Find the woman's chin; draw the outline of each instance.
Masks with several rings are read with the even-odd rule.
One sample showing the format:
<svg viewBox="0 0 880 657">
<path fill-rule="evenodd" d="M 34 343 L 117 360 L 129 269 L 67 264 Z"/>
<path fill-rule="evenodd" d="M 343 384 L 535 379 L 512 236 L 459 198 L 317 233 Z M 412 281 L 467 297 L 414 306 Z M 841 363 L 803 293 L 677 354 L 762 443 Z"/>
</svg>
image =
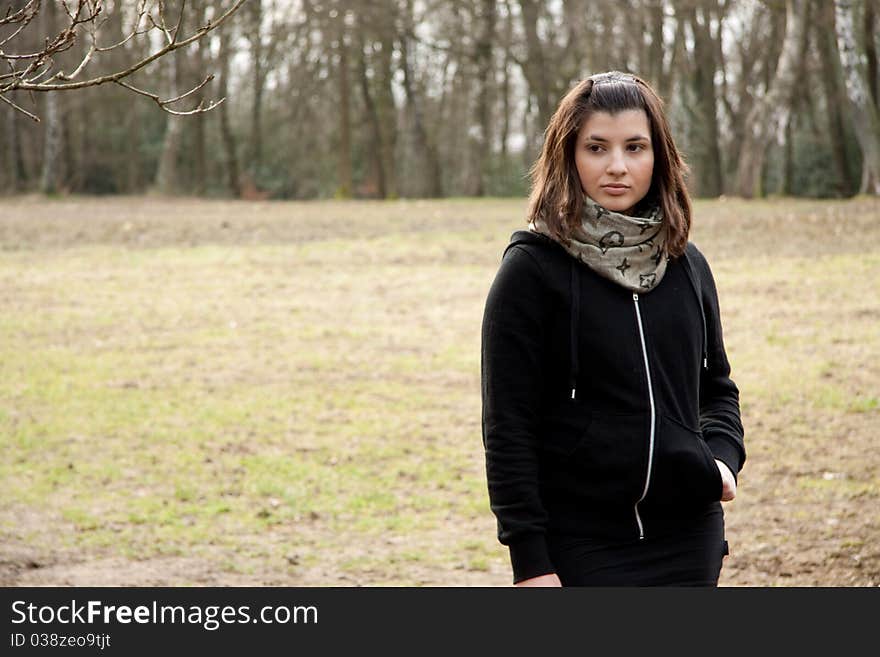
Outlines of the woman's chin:
<svg viewBox="0 0 880 657">
<path fill-rule="evenodd" d="M 626 214 L 630 211 L 633 205 L 627 198 L 603 194 L 601 200 L 597 199 L 602 206 L 611 211 Z"/>
</svg>

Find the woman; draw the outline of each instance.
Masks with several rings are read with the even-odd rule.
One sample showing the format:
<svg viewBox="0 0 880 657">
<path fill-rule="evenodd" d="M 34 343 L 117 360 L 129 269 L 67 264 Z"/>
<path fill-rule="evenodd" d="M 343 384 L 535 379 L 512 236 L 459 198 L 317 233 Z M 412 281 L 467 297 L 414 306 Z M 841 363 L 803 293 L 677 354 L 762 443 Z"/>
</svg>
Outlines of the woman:
<svg viewBox="0 0 880 657">
<path fill-rule="evenodd" d="M 716 287 L 707 261 L 688 239 L 692 209 L 683 178 L 687 170 L 675 146 L 658 95 L 640 78 L 613 70 L 579 82 L 561 101 L 546 130 L 542 153 L 533 167 L 528 229 L 514 232 L 487 298 L 482 329 L 483 432 L 490 503 L 497 520 L 499 542 L 509 547 L 514 583 L 519 586 L 717 585 L 723 556 L 727 551 L 721 502 L 735 498 L 736 476 L 746 459 L 737 387 L 732 380 L 723 342 Z"/>
</svg>

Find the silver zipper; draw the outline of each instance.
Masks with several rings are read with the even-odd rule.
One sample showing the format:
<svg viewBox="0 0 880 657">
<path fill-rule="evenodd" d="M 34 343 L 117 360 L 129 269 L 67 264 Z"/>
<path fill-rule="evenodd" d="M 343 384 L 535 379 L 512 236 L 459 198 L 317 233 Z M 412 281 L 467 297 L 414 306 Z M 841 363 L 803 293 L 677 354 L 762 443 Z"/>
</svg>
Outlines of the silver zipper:
<svg viewBox="0 0 880 657">
<path fill-rule="evenodd" d="M 639 298 L 637 293 L 633 293 L 633 297 L 639 329 L 643 356 L 646 370 L 648 388 L 651 414 L 651 426 L 649 444 L 649 456 L 644 488 L 641 496 L 634 506 L 635 515 L 639 530 L 639 538 L 644 540 L 644 530 L 641 518 L 638 509 L 639 504 L 643 501 L 647 494 L 649 487 L 654 448 L 655 426 L 655 408 L 649 363 L 648 360 L 645 340 L 640 310 L 638 302 Z"/>
</svg>

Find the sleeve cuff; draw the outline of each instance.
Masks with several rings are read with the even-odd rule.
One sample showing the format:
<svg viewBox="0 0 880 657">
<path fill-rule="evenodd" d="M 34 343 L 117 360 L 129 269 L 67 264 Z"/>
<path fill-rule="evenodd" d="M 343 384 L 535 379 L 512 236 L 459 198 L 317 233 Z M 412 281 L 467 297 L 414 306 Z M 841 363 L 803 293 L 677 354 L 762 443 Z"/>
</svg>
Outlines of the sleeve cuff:
<svg viewBox="0 0 880 657">
<path fill-rule="evenodd" d="M 513 572 L 513 583 L 515 584 L 521 581 L 542 575 L 555 573 L 555 569 L 550 559 L 544 534 L 530 534 L 521 540 L 509 545 L 510 556 Z"/>
<path fill-rule="evenodd" d="M 707 438 L 707 444 L 715 458 L 725 463 L 733 474 L 736 480 L 742 465 L 741 458 L 739 451 L 735 445 L 725 438 L 718 436 L 719 437 Z"/>
</svg>

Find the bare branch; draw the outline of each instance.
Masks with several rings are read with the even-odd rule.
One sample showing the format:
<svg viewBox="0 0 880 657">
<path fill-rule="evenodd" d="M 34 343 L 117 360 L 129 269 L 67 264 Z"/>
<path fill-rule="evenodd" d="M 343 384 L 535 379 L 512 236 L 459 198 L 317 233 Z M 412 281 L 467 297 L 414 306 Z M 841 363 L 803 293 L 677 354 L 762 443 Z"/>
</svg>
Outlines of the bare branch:
<svg viewBox="0 0 880 657">
<path fill-rule="evenodd" d="M 236 0 L 235 4 L 215 21 L 207 23 L 196 31 L 193 35 L 184 40 L 166 46 L 123 71 L 76 83 L 60 85 L 36 85 L 22 84 L 18 88 L 36 91 L 67 90 L 93 86 L 109 82 L 115 82 L 128 76 L 164 55 L 199 39 L 207 33 L 218 27 L 243 5 L 246 0 Z"/>
<path fill-rule="evenodd" d="M 180 28 L 183 18 L 185 10 L 186 4 L 186 0 L 181 1 L 180 15 L 179 13 L 177 24 L 174 29 L 173 39 L 172 43 L 176 41 L 179 34 Z"/>
<path fill-rule="evenodd" d="M 54 79 L 65 80 L 71 80 L 77 76 L 85 67 L 88 64 L 96 50 L 93 42 L 93 44 L 88 51 L 77 68 L 71 74 L 65 74 L 60 71 L 54 76 L 45 82 L 48 83 Z"/>
<path fill-rule="evenodd" d="M 16 22 L 21 22 L 21 25 L 10 35 L 1 41 L 0 42 L 0 47 L 6 43 L 11 40 L 15 37 L 27 27 L 33 19 L 36 14 L 37 13 L 33 13 L 26 17 L 20 21 L 8 21 L 8 24 L 13 24 Z M 4 24 L 4 20 L 0 20 L 0 25 Z"/>
<path fill-rule="evenodd" d="M 31 80 L 36 80 L 48 74 L 54 65 L 54 61 L 50 58 L 45 60 L 35 60 L 29 64 L 26 69 L 19 71 L 13 70 L 11 74 L 6 74 L 2 77 L 6 78 L 10 77 L 14 78 L 13 82 L 0 89 L 0 94 L 4 93 L 14 88 L 15 80 L 21 78 Z M 41 71 L 30 77 L 32 72 L 40 67 L 46 67 Z"/>
<path fill-rule="evenodd" d="M 213 101 L 205 108 L 202 103 L 195 109 L 190 111 L 178 111 L 172 110 L 164 106 L 162 108 L 164 112 L 179 116 L 186 116 L 208 112 L 221 104 L 226 99 L 224 98 L 215 102 Z"/>
<path fill-rule="evenodd" d="M 97 45 L 97 38 L 95 41 L 95 48 L 97 52 L 106 52 L 122 46 L 136 35 L 145 34 L 150 30 L 148 29 L 138 33 L 138 28 L 146 13 L 146 0 L 140 0 L 140 7 L 137 11 L 137 16 L 131 32 L 125 38 L 118 42 L 109 46 L 103 47 Z"/>
<path fill-rule="evenodd" d="M 182 31 L 187 0 L 181 0 L 180 13 L 176 18 L 176 24 L 169 28 L 166 0 L 157 0 L 153 3 L 138 0 L 135 19 L 129 33 L 119 41 L 107 46 L 100 45 L 99 33 L 109 19 L 105 11 L 104 0 L 61 0 L 60 5 L 67 18 L 66 25 L 56 34 L 45 35 L 43 48 L 35 52 L 7 53 L 0 48 L 0 62 L 6 62 L 10 72 L 0 74 L 0 96 L 18 90 L 34 92 L 67 91 L 109 83 L 116 83 L 134 92 L 152 99 L 166 112 L 182 115 L 206 112 L 220 104 L 223 100 L 200 105 L 192 111 L 174 111 L 167 106 L 185 98 L 203 88 L 214 76 L 208 75 L 204 81 L 188 92 L 174 98 L 162 100 L 156 95 L 121 81 L 158 59 L 203 37 L 229 19 L 248 0 L 231 0 L 231 6 L 220 15 L 200 26 L 187 36 Z M 75 81 L 95 59 L 97 54 L 107 52 L 122 46 L 136 36 L 146 34 L 155 29 L 162 33 L 165 43 L 162 47 L 124 69 L 90 79 Z M 12 14 L 11 7 L 6 16 L 0 19 L 0 25 L 18 24 L 17 29 L 0 43 L 0 47 L 20 35 L 39 13 L 42 7 L 41 0 L 30 0 L 25 6 Z M 78 33 L 85 33 L 90 42 L 88 49 L 74 69 L 69 73 L 58 71 L 47 77 L 52 72 L 56 55 L 70 49 L 76 42 Z M 4 98 L 6 104 L 35 118 L 10 100 Z"/>
<path fill-rule="evenodd" d="M 189 91 L 172 99 L 161 100 L 158 95 L 145 91 L 134 86 L 129 83 L 118 80 L 114 82 L 136 93 L 152 99 L 157 103 L 162 110 L 168 113 L 180 116 L 190 115 L 207 112 L 221 104 L 225 100 L 225 96 L 218 101 L 212 101 L 206 108 L 202 101 L 195 109 L 188 111 L 179 111 L 170 109 L 168 105 L 178 101 L 194 93 L 200 89 L 213 79 L 214 75 L 209 75 L 204 81 Z"/>
<path fill-rule="evenodd" d="M 13 24 L 24 21 L 26 25 L 39 12 L 40 6 L 40 0 L 29 0 L 28 3 L 14 14 L 9 13 L 12 8 L 8 7 L 6 17 L 0 19 L 0 26 L 9 24 Z"/>
<path fill-rule="evenodd" d="M 164 0 L 158 0 L 158 9 L 160 22 L 157 26 L 164 34 L 169 45 L 174 44 L 174 38 L 168 29 L 165 17 L 165 4 Z"/>
<path fill-rule="evenodd" d="M 9 104 L 13 109 L 22 113 L 36 122 L 39 123 L 40 119 L 35 115 L 27 111 L 9 99 L 2 95 L 0 95 L 0 101 Z"/>
<path fill-rule="evenodd" d="M 214 75 L 212 74 L 206 77 L 204 81 L 189 91 L 176 97 L 163 101 L 166 104 L 174 103 L 194 93 L 206 85 L 206 84 L 214 79 Z"/>
<path fill-rule="evenodd" d="M 32 53 L 21 55 L 6 53 L 0 50 L 0 60 L 12 61 L 30 59 L 44 60 L 59 52 L 65 51 L 75 44 L 75 31 L 78 25 L 93 21 L 101 11 L 101 7 L 97 4 L 95 9 L 84 18 L 80 18 L 81 9 L 85 4 L 85 0 L 79 0 L 80 5 L 75 16 L 70 13 L 65 4 L 65 10 L 71 18 L 71 24 L 60 32 L 53 38 L 45 37 L 46 44 L 42 50 Z"/>
</svg>

